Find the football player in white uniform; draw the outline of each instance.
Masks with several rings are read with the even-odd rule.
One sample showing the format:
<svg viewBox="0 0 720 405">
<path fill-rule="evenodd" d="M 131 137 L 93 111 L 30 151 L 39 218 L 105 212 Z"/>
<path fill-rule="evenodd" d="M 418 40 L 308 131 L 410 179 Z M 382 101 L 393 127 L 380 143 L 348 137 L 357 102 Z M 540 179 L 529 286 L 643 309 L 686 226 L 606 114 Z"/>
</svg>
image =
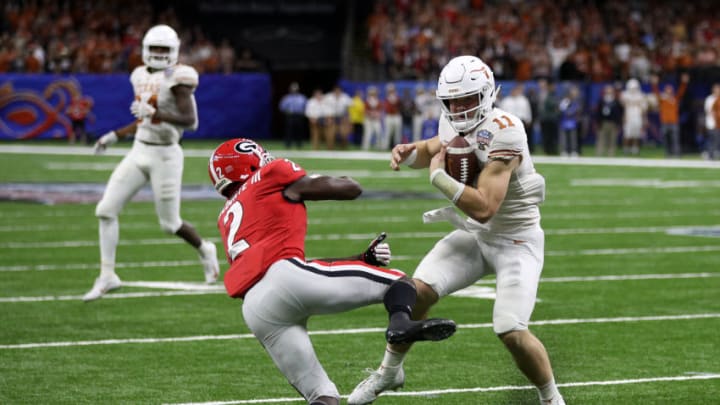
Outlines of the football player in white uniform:
<svg viewBox="0 0 720 405">
<path fill-rule="evenodd" d="M 443 111 L 437 136 L 427 140 L 393 147 L 390 166 L 397 171 L 402 163 L 416 169 L 429 167 L 430 182 L 469 218 L 460 218 L 453 206 L 425 213 L 425 221 L 449 220 L 457 229 L 440 240 L 420 263 L 413 276 L 418 291 L 418 301 L 412 315 L 416 319 L 425 318 L 430 307 L 440 298 L 471 285 L 486 274 L 495 273 L 497 294 L 493 312 L 493 329 L 512 355 L 518 367 L 538 389 L 541 404 L 565 404 L 555 383 L 548 354 L 544 346 L 527 328 L 533 310 L 544 257 L 544 233 L 540 225 L 539 205 L 545 198 L 545 179 L 536 172 L 530 155 L 522 121 L 510 113 L 493 107 L 497 93 L 492 70 L 478 58 L 473 56 L 462 56 L 451 59 L 441 72 L 436 95 L 441 102 Z M 410 345 L 388 345 L 381 366 L 355 388 L 348 400 L 348 404 L 365 404 L 373 402 L 381 392 L 399 387 L 404 383 L 403 361 Z M 458 134 L 477 147 L 476 153 L 484 166 L 474 187 L 466 186 L 449 176 L 444 169 L 446 149 L 444 145 Z"/>
<path fill-rule="evenodd" d="M 621 93 L 620 100 L 624 108 L 623 125 L 623 134 L 624 154 L 638 155 L 643 134 L 643 129 L 647 120 L 646 116 L 648 108 L 648 100 L 646 96 L 643 92 L 637 79 L 632 78 L 627 81 L 626 90 Z"/>
<path fill-rule="evenodd" d="M 99 220 L 99 236 L 101 260 L 101 271 L 92 288 L 82 299 L 87 302 L 100 298 L 107 292 L 120 287 L 121 282 L 115 271 L 115 258 L 119 235 L 118 215 L 129 200 L 149 181 L 153 191 L 156 210 L 161 228 L 168 233 L 177 235 L 197 249 L 207 283 L 214 283 L 220 275 L 215 244 L 202 239 L 194 227 L 180 218 L 180 200 L 184 155 L 179 143 L 185 129 L 195 130 L 198 124 L 197 109 L 193 93 L 198 85 L 198 74 L 193 67 L 177 64 L 180 41 L 175 31 L 167 25 L 157 25 L 148 30 L 143 39 L 142 57 L 144 64 L 133 71 L 130 78 L 136 96 L 129 109 L 137 120 L 122 128 L 108 133 L 99 138 L 94 147 L 97 155 L 123 137 L 135 134 L 132 149 L 113 171 L 101 200 L 96 207 L 96 215 Z"/>
</svg>

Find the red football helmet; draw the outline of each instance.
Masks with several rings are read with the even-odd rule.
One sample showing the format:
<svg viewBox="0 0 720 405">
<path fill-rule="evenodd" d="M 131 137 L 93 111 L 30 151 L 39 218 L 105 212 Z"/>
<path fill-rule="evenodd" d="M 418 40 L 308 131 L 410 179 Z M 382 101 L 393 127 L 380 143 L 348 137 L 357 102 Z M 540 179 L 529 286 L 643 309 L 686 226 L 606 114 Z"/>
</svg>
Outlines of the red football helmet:
<svg viewBox="0 0 720 405">
<path fill-rule="evenodd" d="M 237 138 L 225 142 L 216 148 L 210 158 L 208 167 L 209 175 L 214 186 L 217 191 L 222 195 L 223 190 L 233 183 L 243 183 L 256 171 L 274 159 L 270 153 L 265 150 L 261 145 L 249 139 L 243 138 Z"/>
</svg>

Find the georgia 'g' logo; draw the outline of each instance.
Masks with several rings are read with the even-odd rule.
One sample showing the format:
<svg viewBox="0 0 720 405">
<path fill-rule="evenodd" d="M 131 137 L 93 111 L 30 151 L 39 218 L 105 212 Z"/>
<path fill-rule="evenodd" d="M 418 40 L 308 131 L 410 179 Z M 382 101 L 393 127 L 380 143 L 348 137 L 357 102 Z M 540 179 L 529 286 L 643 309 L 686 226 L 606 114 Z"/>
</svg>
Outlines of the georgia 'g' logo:
<svg viewBox="0 0 720 405">
<path fill-rule="evenodd" d="M 257 149 L 258 149 L 258 145 L 251 141 L 246 140 L 239 142 L 235 145 L 234 149 L 239 153 L 246 153 L 244 154 L 256 153 Z"/>
</svg>

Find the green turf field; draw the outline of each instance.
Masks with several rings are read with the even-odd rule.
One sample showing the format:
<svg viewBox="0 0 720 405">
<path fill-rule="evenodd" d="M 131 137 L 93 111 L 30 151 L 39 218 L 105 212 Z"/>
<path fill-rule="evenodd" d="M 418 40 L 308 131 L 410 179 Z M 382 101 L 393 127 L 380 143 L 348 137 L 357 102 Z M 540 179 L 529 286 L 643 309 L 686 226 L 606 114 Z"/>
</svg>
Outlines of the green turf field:
<svg viewBox="0 0 720 405">
<path fill-rule="evenodd" d="M 7 153 L 0 144 L 0 191 L 28 183 L 34 197 L 0 203 L 0 404 L 303 403 L 243 324 L 239 302 L 226 297 L 220 285 L 206 289 L 195 252 L 177 238 L 165 235 L 159 228 L 151 201 L 131 202 L 120 217 L 121 241 L 118 251 L 118 274 L 127 285 L 90 305 L 79 301 L 97 275 L 99 257 L 93 195 L 103 187 L 125 144 L 106 156 L 92 156 L 89 148 L 58 146 L 50 153 Z M 547 202 L 541 207 L 546 238 L 545 267 L 531 328 L 543 341 L 552 357 L 556 378 L 568 404 L 720 404 L 720 167 L 669 167 L 646 160 L 647 165 L 584 164 L 585 160 L 538 162 L 537 167 L 547 180 Z M 354 176 L 366 190 L 357 202 L 307 202 L 310 223 L 306 248 L 309 258 L 358 254 L 379 231 L 387 231 L 394 256 L 393 266 L 411 273 L 425 252 L 452 227 L 448 224 L 422 225 L 422 212 L 448 204 L 431 189 L 424 171 L 391 172 L 385 159 L 357 160 L 337 152 L 334 159 L 303 156 L 292 153 L 293 159 L 311 172 Z M 405 362 L 405 389 L 379 398 L 378 404 L 538 404 L 537 397 L 491 330 L 492 279 L 485 279 L 461 295 L 448 297 L 435 307 L 432 315 L 452 318 L 461 326 L 455 336 L 444 342 L 417 344 Z M 385 310 L 379 305 L 343 314 L 312 318 L 310 326 L 318 354 L 343 396 L 365 377 L 364 369 L 378 367 L 384 348 Z M 213 143 L 188 143 L 184 182 L 196 190 L 182 203 L 183 218 L 196 226 L 202 235 L 219 243 L 215 222 L 223 201 L 213 194 L 207 178 L 207 159 Z M 66 203 L 68 196 L 86 203 Z M 36 203 L 38 193 L 51 196 Z M 688 166 L 701 161 L 682 160 Z"/>
</svg>

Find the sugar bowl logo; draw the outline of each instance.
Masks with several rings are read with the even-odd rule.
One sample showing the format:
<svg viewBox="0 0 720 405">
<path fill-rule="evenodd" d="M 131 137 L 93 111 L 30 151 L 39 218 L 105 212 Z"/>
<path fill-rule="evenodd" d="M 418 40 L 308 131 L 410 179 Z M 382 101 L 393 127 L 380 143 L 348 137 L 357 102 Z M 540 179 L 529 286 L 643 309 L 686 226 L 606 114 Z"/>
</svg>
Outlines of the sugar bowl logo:
<svg viewBox="0 0 720 405">
<path fill-rule="evenodd" d="M 476 134 L 476 142 L 478 146 L 479 149 L 484 150 L 488 147 L 491 142 L 493 138 L 493 134 L 487 130 L 485 129 L 480 129 Z"/>
<path fill-rule="evenodd" d="M 10 81 L 0 84 L 0 138 L 23 140 L 35 138 L 48 135 L 52 138 L 65 138 L 73 135 L 72 121 L 78 117 L 77 104 L 89 106 L 84 116 L 91 114 L 89 110 L 92 106 L 92 99 L 87 96 L 83 96 L 78 82 L 73 79 L 62 79 L 51 82 L 43 91 L 15 89 Z"/>
</svg>

